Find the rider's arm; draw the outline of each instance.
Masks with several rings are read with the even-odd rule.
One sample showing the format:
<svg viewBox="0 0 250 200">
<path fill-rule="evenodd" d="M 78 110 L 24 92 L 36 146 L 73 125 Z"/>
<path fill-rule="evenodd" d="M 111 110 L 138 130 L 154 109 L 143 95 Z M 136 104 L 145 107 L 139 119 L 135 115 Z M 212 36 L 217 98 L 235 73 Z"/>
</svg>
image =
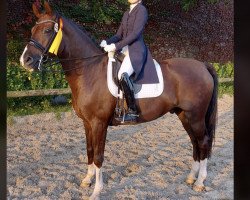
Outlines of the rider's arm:
<svg viewBox="0 0 250 200">
<path fill-rule="evenodd" d="M 145 7 L 142 7 L 138 12 L 136 16 L 136 21 L 134 23 L 133 32 L 128 35 L 127 37 L 120 41 L 116 43 L 115 44 L 117 50 L 121 49 L 125 46 L 129 45 L 135 41 L 142 33 L 144 29 L 146 23 L 148 19 L 148 13 Z"/>
<path fill-rule="evenodd" d="M 106 40 L 106 41 L 108 45 L 112 43 L 116 43 L 120 41 L 122 39 L 123 33 L 123 20 L 122 18 L 122 23 L 121 23 L 119 28 L 116 34 L 110 38 Z M 124 16 L 123 17 L 124 19 Z"/>
</svg>

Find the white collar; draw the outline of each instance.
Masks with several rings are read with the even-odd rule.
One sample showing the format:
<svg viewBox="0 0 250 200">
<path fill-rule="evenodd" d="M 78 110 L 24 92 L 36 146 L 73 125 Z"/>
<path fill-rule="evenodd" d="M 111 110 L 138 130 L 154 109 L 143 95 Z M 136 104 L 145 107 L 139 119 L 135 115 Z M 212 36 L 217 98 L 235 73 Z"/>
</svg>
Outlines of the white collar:
<svg viewBox="0 0 250 200">
<path fill-rule="evenodd" d="M 130 13 L 136 5 L 142 2 L 140 1 L 134 4 L 130 4 Z"/>
</svg>

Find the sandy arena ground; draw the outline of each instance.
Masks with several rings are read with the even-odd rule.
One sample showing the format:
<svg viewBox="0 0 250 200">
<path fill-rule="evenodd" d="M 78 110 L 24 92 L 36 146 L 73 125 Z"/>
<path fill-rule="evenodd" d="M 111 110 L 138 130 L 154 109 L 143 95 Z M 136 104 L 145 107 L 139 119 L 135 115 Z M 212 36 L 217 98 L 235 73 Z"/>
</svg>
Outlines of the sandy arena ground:
<svg viewBox="0 0 250 200">
<path fill-rule="evenodd" d="M 208 176 L 205 182 L 206 191 L 199 193 L 193 191 L 191 186 L 185 184 L 185 179 L 189 172 L 192 160 L 192 146 L 189 138 L 176 115 L 168 114 L 154 121 L 134 126 L 126 126 L 110 127 L 108 130 L 104 164 L 103 168 L 104 188 L 101 199 L 105 200 L 122 199 L 143 199 L 147 200 L 154 199 L 184 200 L 217 199 L 233 199 L 233 97 L 223 96 L 219 101 L 219 111 L 218 124 L 212 157 L 208 163 Z M 84 130 L 81 120 L 72 113 L 63 113 L 60 120 L 53 114 L 42 114 L 15 118 L 12 125 L 8 125 L 8 199 L 34 199 L 38 200 L 55 199 L 85 199 L 93 192 L 94 184 L 89 188 L 81 188 L 80 184 L 87 171 L 87 161 Z"/>
</svg>

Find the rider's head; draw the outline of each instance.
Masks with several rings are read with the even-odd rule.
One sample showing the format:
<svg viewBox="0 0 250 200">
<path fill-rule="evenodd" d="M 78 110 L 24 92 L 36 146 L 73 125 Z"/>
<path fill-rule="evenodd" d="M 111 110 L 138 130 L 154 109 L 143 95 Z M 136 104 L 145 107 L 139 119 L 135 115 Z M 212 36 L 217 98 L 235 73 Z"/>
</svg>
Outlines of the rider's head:
<svg viewBox="0 0 250 200">
<path fill-rule="evenodd" d="M 140 2 L 142 0 L 129 0 L 127 1 L 131 4 L 134 4 Z"/>
</svg>

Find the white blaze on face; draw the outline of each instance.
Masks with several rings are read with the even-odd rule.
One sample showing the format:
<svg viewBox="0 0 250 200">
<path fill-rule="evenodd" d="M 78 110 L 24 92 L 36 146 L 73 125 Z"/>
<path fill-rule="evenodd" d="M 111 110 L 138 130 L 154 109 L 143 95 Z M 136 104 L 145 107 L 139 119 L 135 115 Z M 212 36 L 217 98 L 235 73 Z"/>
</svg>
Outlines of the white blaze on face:
<svg viewBox="0 0 250 200">
<path fill-rule="evenodd" d="M 27 50 L 27 46 L 26 46 L 20 58 L 20 63 L 24 68 L 24 56 Z"/>
</svg>

